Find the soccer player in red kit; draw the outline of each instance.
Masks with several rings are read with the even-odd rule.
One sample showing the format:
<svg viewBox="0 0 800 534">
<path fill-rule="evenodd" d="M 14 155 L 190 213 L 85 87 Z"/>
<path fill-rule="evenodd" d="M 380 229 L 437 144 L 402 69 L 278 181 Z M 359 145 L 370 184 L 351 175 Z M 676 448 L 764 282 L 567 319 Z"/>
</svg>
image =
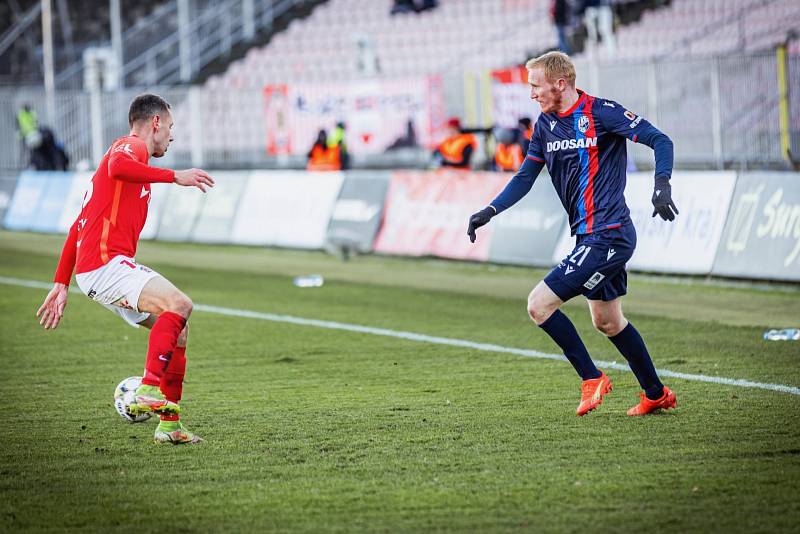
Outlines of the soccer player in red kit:
<svg viewBox="0 0 800 534">
<path fill-rule="evenodd" d="M 207 173 L 199 169 L 176 171 L 148 166 L 149 157 L 163 157 L 172 139 L 173 121 L 168 103 L 158 95 L 146 94 L 134 98 L 129 110 L 130 134 L 115 141 L 103 158 L 84 197 L 81 212 L 69 231 L 54 278 L 54 285 L 37 312 L 41 325 L 46 329 L 57 328 L 67 304 L 68 288 L 74 270 L 79 289 L 87 296 L 117 314 L 134 327 L 142 326 L 151 329 L 142 384 L 138 389 L 130 411 L 158 413 L 161 420 L 155 432 L 155 441 L 161 443 L 197 443 L 203 440 L 183 427 L 179 417 L 183 380 L 186 366 L 187 322 L 192 310 L 192 301 L 164 277 L 134 260 L 138 239 L 146 220 L 151 193 L 151 183 L 163 182 L 196 187 L 204 192 L 215 183 Z"/>
</svg>

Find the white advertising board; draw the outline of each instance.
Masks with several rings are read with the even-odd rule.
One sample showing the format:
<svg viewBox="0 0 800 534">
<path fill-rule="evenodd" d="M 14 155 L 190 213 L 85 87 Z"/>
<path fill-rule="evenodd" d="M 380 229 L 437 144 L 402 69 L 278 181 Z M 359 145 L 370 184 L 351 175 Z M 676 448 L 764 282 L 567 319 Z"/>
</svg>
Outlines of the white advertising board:
<svg viewBox="0 0 800 534">
<path fill-rule="evenodd" d="M 637 248 L 627 267 L 632 270 L 689 274 L 709 274 L 712 268 L 736 182 L 736 172 L 684 172 L 676 171 L 671 178 L 672 197 L 680 213 L 673 222 L 664 221 L 658 216 L 652 218 L 653 208 L 651 201 L 654 181 L 652 173 L 641 172 L 628 174 L 625 196 L 637 234 Z M 568 227 L 553 255 L 554 264 L 560 261 L 574 246 L 574 237 L 570 237 Z"/>
<path fill-rule="evenodd" d="M 265 245 L 313 249 L 322 247 L 333 208 L 345 175 L 340 172 L 268 171 L 253 171 L 243 192 L 231 233 L 231 242 L 239 244 Z"/>
<path fill-rule="evenodd" d="M 228 172 L 222 171 L 213 173 L 215 185 L 207 194 L 191 234 L 191 241 L 210 243 L 225 243 L 229 241 L 237 208 L 250 175 L 249 171 L 238 171 Z"/>
<path fill-rule="evenodd" d="M 73 175 L 71 185 L 64 202 L 63 209 L 58 224 L 58 231 L 66 234 L 77 218 L 81 210 L 84 196 L 90 185 L 93 175 L 91 172 L 77 172 Z"/>
<path fill-rule="evenodd" d="M 203 203 L 207 194 L 194 187 L 190 188 L 172 185 L 166 193 L 166 197 L 162 204 L 157 234 L 157 239 L 169 241 L 187 241 L 194 226 Z"/>
</svg>

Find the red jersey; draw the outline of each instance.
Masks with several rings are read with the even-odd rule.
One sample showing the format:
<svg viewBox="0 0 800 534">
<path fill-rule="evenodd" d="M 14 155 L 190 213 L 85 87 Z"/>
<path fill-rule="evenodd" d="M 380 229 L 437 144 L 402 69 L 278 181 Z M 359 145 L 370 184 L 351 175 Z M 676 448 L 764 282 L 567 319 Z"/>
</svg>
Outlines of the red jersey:
<svg viewBox="0 0 800 534">
<path fill-rule="evenodd" d="M 145 142 L 136 136 L 130 135 L 116 140 L 102 159 L 85 194 L 80 214 L 70 230 L 62 252 L 54 282 L 69 284 L 73 269 L 79 274 L 94 270 L 109 262 L 114 257 L 120 255 L 135 257 L 139 236 L 146 221 L 151 193 L 150 182 L 174 182 L 174 171 L 148 166 L 149 153 Z"/>
</svg>

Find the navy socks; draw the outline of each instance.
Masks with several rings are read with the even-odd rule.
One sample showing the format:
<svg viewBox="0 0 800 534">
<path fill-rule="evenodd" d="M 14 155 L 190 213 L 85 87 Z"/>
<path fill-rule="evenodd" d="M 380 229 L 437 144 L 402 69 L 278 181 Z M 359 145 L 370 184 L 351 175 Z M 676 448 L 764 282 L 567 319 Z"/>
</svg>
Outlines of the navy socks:
<svg viewBox="0 0 800 534">
<path fill-rule="evenodd" d="M 609 338 L 626 360 L 648 398 L 655 401 L 663 396 L 663 386 L 658 377 L 652 361 L 642 338 L 632 324 L 628 324 L 618 335 Z"/>
<path fill-rule="evenodd" d="M 583 380 L 599 378 L 601 374 L 594 364 L 577 331 L 568 317 L 557 309 L 546 321 L 538 326 L 543 330 L 554 340 L 563 351 L 569 361 Z"/>
</svg>

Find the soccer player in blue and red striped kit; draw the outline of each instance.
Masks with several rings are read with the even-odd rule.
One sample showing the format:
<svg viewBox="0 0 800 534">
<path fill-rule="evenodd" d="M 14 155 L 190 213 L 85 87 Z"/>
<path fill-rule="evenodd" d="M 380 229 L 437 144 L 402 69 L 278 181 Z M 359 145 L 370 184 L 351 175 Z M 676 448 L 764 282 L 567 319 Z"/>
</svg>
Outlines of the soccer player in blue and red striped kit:
<svg viewBox="0 0 800 534">
<path fill-rule="evenodd" d="M 654 213 L 671 222 L 679 212 L 671 198 L 670 180 L 673 161 L 673 146 L 671 140 L 647 121 L 615 102 L 591 96 L 575 87 L 575 67 L 566 53 L 549 52 L 526 63 L 532 99 L 540 104 L 541 112 L 534 129 L 525 161 L 507 186 L 487 207 L 471 216 L 468 229 L 469 240 L 476 241 L 476 229 L 488 223 L 492 217 L 511 207 L 529 192 L 540 171 L 546 164 L 557 193 L 568 214 L 572 234 L 576 236 L 576 247 L 531 292 L 528 299 L 528 312 L 533 321 L 557 343 L 582 379 L 582 396 L 576 412 L 580 417 L 597 408 L 612 387 L 609 377 L 596 367 L 570 319 L 558 309 L 564 302 L 580 294 L 587 298 L 594 326 L 608 337 L 628 362 L 643 391 L 640 402 L 628 411 L 628 415 L 636 416 L 676 407 L 676 395 L 660 381 L 642 337 L 622 313 L 621 298 L 627 291 L 626 263 L 632 257 L 636 244 L 636 234 L 624 196 L 626 180 L 626 140 L 645 144 L 655 151 Z"/>
</svg>

